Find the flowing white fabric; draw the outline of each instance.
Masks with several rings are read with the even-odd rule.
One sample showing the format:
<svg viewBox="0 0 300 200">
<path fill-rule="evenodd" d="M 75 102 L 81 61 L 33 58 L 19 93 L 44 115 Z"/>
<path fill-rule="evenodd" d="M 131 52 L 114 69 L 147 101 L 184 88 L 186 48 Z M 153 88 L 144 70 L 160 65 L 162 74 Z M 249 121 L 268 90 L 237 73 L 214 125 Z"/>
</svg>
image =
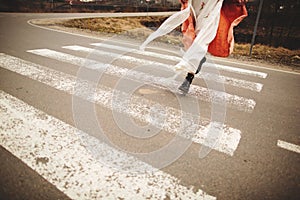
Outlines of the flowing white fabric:
<svg viewBox="0 0 300 200">
<path fill-rule="evenodd" d="M 182 68 L 182 66 L 189 71 L 195 72 L 197 69 L 201 59 L 204 57 L 207 52 L 209 43 L 215 38 L 219 24 L 220 16 L 220 12 L 222 5 L 223 1 L 219 1 L 215 0 L 216 1 L 209 0 L 205 8 L 204 6 L 203 12 L 201 12 L 197 18 L 196 22 L 196 26 L 195 30 L 197 35 L 189 49 L 185 53 L 183 56 L 182 61 L 177 64 L 174 68 Z"/>
<path fill-rule="evenodd" d="M 185 9 L 170 16 L 167 20 L 163 22 L 159 28 L 154 32 L 148 36 L 148 37 L 140 47 L 141 50 L 144 50 L 145 48 L 150 42 L 159 37 L 167 34 L 173 30 L 177 27 L 181 25 L 190 15 L 191 5 L 191 3 L 189 3 L 189 6 Z"/>
<path fill-rule="evenodd" d="M 184 54 L 180 62 L 175 66 L 174 70 L 179 71 L 188 71 L 195 72 L 197 69 L 200 62 L 207 52 L 209 43 L 215 38 L 217 31 L 219 23 L 220 15 L 220 11 L 222 6 L 223 0 L 190 0 L 187 8 L 170 16 L 155 32 L 150 35 L 140 47 L 141 50 L 144 50 L 146 46 L 152 41 L 158 37 L 162 36 L 170 32 L 183 23 L 191 14 L 195 17 L 196 21 L 195 31 L 196 35 L 197 35 L 192 44 Z"/>
</svg>

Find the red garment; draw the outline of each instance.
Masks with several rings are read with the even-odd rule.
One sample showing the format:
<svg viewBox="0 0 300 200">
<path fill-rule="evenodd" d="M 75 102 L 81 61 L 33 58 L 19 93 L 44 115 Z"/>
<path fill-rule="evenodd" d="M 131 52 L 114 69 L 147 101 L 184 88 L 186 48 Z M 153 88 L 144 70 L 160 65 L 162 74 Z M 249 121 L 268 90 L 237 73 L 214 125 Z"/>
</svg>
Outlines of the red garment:
<svg viewBox="0 0 300 200">
<path fill-rule="evenodd" d="M 181 30 L 183 34 L 183 43 L 185 47 L 185 49 L 189 49 L 187 48 L 191 46 L 191 45 L 196 36 L 195 29 L 195 20 L 193 16 L 191 14 L 186 21 L 182 24 L 181 29 Z M 182 5 L 181 10 L 183 10 L 187 8 L 188 6 L 188 1 L 186 0 L 181 0 Z"/>
<path fill-rule="evenodd" d="M 234 3 L 230 0 L 224 0 L 221 10 L 220 17 L 219 26 L 215 37 L 208 47 L 208 52 L 214 56 L 225 57 L 229 56 L 233 49 L 234 41 L 233 28 L 239 24 L 247 15 L 247 10 L 245 4 L 240 4 Z M 193 16 L 190 16 L 182 25 L 181 29 L 183 34 L 183 43 L 187 49 L 192 43 L 196 36 L 195 29 L 195 20 Z M 185 9 L 188 5 L 188 0 L 181 0 L 182 5 L 181 10 Z"/>
</svg>

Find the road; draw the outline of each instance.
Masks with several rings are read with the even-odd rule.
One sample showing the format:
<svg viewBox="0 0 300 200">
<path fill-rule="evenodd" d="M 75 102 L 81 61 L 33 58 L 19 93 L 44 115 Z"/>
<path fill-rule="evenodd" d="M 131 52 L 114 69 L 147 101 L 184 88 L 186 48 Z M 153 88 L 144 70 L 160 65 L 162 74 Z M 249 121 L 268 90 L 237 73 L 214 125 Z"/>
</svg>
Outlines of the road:
<svg viewBox="0 0 300 200">
<path fill-rule="evenodd" d="M 0 130 L 1 180 L 0 199 L 189 199 L 300 199 L 300 157 L 299 153 L 300 137 L 300 74 L 265 67 L 260 64 L 252 65 L 237 60 L 215 59 L 206 63 L 200 75 L 195 78 L 189 94 L 185 96 L 178 94 L 176 88 L 183 78 L 171 79 L 172 68 L 180 59 L 168 45 L 148 48 L 144 52 L 138 49 L 139 42 L 131 39 L 105 39 L 51 30 L 32 25 L 27 21 L 34 19 L 60 17 L 91 17 L 91 14 L 24 14 L 0 13 Z M 108 14 L 95 14 L 100 16 Z"/>
</svg>

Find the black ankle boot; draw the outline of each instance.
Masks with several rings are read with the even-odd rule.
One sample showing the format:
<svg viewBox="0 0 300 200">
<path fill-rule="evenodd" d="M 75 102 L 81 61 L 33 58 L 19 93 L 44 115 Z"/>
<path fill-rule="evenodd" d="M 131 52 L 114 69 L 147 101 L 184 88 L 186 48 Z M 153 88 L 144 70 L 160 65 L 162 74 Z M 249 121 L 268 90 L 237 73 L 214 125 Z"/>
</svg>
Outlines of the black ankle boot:
<svg viewBox="0 0 300 200">
<path fill-rule="evenodd" d="M 184 95 L 188 93 L 190 87 L 190 83 L 191 84 L 194 77 L 194 74 L 190 73 L 188 73 L 184 81 L 178 89 L 183 92 Z"/>
</svg>

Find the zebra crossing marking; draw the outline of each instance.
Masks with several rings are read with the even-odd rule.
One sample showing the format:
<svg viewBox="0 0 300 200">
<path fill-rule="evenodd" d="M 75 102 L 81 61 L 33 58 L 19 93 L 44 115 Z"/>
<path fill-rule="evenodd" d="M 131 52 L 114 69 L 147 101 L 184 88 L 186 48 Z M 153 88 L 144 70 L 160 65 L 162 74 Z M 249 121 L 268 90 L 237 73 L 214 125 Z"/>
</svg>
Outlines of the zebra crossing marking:
<svg viewBox="0 0 300 200">
<path fill-rule="evenodd" d="M 126 62 L 142 65 L 150 65 L 160 67 L 165 67 L 169 69 L 173 69 L 175 67 L 174 66 L 154 61 L 146 60 L 147 59 L 142 59 L 131 56 L 123 55 L 120 53 L 109 52 L 97 49 L 94 49 L 76 45 L 73 45 L 69 46 L 63 46 L 62 48 L 70 50 L 83 52 L 96 54 L 94 55 L 108 56 L 112 58 L 117 58 L 121 60 L 128 61 Z M 200 74 L 197 74 L 196 77 L 199 77 L 199 75 L 207 80 L 211 80 L 229 85 L 246 89 L 257 92 L 261 91 L 263 87 L 263 84 L 239 79 L 220 75 L 215 75 L 208 73 L 204 72 L 200 72 Z"/>
<path fill-rule="evenodd" d="M 150 197 L 159 199 L 167 197 L 188 197 L 206 199 L 216 199 L 213 197 L 200 190 L 197 192 L 193 192 L 193 190 L 179 184 L 179 180 L 163 172 L 158 170 L 158 176 L 154 173 L 148 174 L 146 176 L 138 177 L 136 175 L 124 178 L 122 173 L 117 174 L 116 172 L 101 174 L 106 177 L 106 182 L 101 180 L 96 180 L 103 186 L 100 190 L 104 192 L 99 194 L 99 189 L 96 189 L 98 183 L 93 182 L 84 182 L 84 193 L 80 194 L 76 192 L 83 189 L 76 182 L 67 182 L 61 183 L 57 177 L 70 177 L 70 175 L 55 175 L 54 182 L 61 190 L 66 192 L 71 198 L 85 197 L 87 196 L 95 198 L 111 195 L 111 197 L 129 198 L 136 197 L 136 191 L 141 198 L 149 198 L 149 195 L 154 194 Z M 0 53 L 0 67 L 1 67 L 28 77 L 32 79 L 73 95 L 78 95 L 82 98 L 85 98 L 79 94 L 74 94 L 74 88 L 77 85 L 78 81 L 76 77 L 53 70 L 44 67 L 33 63 Z M 20 112 L 23 112 L 24 116 L 14 114 L 20 111 L 16 111 L 19 107 L 31 107 L 23 102 L 14 98 L 0 90 L 0 109 L 5 111 L 9 110 L 13 112 L 4 112 L 0 113 L 0 120 L 4 121 L 4 119 L 11 119 L 13 120 L 6 123 L 10 128 L 9 124 L 17 122 L 24 128 L 40 134 L 44 129 L 39 126 L 30 129 L 36 123 L 26 126 L 25 123 L 35 122 L 36 120 L 40 120 L 40 116 L 46 115 L 46 123 L 41 123 L 51 126 L 53 121 L 57 122 L 53 124 L 64 123 L 44 113 L 41 114 L 39 110 L 34 109 L 33 114 L 26 113 L 28 110 L 21 109 Z M 98 70 L 100 65 L 100 69 L 105 70 L 105 73 L 116 76 L 121 77 L 125 74 L 127 75 L 132 72 L 131 77 L 137 77 L 142 76 L 146 77 L 143 81 L 147 83 L 151 77 L 152 83 L 154 78 L 154 82 L 160 86 L 166 86 L 166 82 L 171 82 L 168 80 L 164 80 L 163 77 L 156 77 L 143 73 L 111 65 L 66 54 L 46 49 L 36 49 L 27 51 L 39 55 L 43 53 L 51 51 L 52 55 L 43 56 L 76 65 L 83 66 L 87 63 L 89 63 L 88 67 Z M 216 150 L 232 156 L 238 145 L 241 136 L 239 130 L 224 125 L 224 133 L 216 146 L 213 147 L 206 143 L 205 138 L 208 135 L 206 131 L 209 126 L 213 126 L 214 122 L 209 122 L 209 120 L 202 120 L 198 126 L 198 133 L 191 138 L 188 138 L 195 142 L 211 147 Z M 123 105 L 116 105 L 116 107 L 111 107 L 110 103 L 113 93 L 109 87 L 100 86 L 97 89 L 96 95 L 85 100 L 93 102 L 110 109 L 115 109 L 119 111 L 123 109 L 123 112 L 142 121 L 150 123 L 147 118 L 143 118 L 143 114 L 138 113 L 142 105 L 157 105 L 157 103 L 152 101 L 137 97 L 134 97 L 133 106 L 131 104 L 131 110 L 124 109 Z M 34 167 L 41 169 L 41 175 L 52 175 L 47 170 L 52 170 L 51 167 L 58 167 L 58 165 L 54 166 L 59 161 L 52 158 L 56 156 L 55 152 L 48 152 L 50 146 L 46 146 L 46 150 L 41 147 L 41 154 L 31 154 L 31 158 L 25 155 L 24 154 L 29 152 L 29 150 L 23 154 L 20 151 L 20 157 L 24 155 L 23 159 L 31 165 L 35 169 Z M 258 92 L 262 91 L 263 84 L 222 76 L 218 76 L 222 80 L 234 86 Z M 151 192 L 147 190 L 143 191 L 144 188 L 137 188 L 141 183 L 147 186 L 148 183 L 157 181 L 157 177 L 165 176 L 168 181 L 179 185 L 173 191 L 168 186 L 156 188 L 153 188 Z M 256 72 L 251 70 L 247 70 L 235 68 L 229 66 L 217 65 L 219 69 L 231 72 L 263 78 L 267 77 L 267 73 Z M 113 53 L 109 53 L 99 50 L 74 45 L 62 47 L 70 50 L 87 52 L 91 53 L 91 51 L 101 54 L 111 56 L 118 56 L 121 54 Z M 125 160 L 129 159 L 131 164 L 142 165 L 152 169 L 153 167 L 133 157 L 126 157 L 127 155 L 122 152 L 116 152 L 116 156 Z M 152 62 L 156 65 L 167 65 L 162 63 L 122 55 L 122 59 L 135 63 L 151 64 Z M 78 135 L 86 137 L 90 137 L 89 135 L 69 125 L 65 124 L 76 131 L 71 132 L 76 134 L 75 143 L 84 148 L 83 144 L 78 143 Z M 47 158 L 55 164 L 45 171 L 44 165 L 36 161 L 40 158 Z M 177 113 L 170 119 L 175 119 L 174 122 L 175 123 L 178 118 L 179 114 L 176 109 L 167 107 L 168 115 L 172 113 Z M 96 164 L 91 161 L 93 159 L 85 155 L 89 152 L 83 152 L 84 155 L 90 162 L 86 164 L 95 165 L 102 169 L 106 167 L 100 164 L 96 161 Z M 167 124 L 163 129 L 171 133 L 176 133 L 176 129 L 173 124 Z M 105 153 L 107 147 L 103 144 L 99 143 L 96 138 L 88 138 L 100 148 L 103 148 Z M 252 112 L 256 104 L 254 100 L 250 98 L 251 106 L 247 109 L 238 109 L 248 112 Z M 82 170 L 87 169 L 91 179 L 95 176 L 100 176 L 94 171 L 89 171 L 93 169 L 88 166 Z M 199 87 L 193 85 L 191 88 L 191 96 L 199 94 Z M 158 55 L 161 59 L 163 54 L 151 52 L 146 52 L 145 55 L 150 56 Z M 10 141 L 8 146 L 13 152 L 15 144 L 9 140 L 3 140 L 4 143 Z M 35 136 L 26 142 L 34 143 L 34 142 L 38 143 L 42 140 L 36 139 Z M 239 98 L 243 98 L 236 95 L 231 95 L 236 98 L 232 98 L 231 102 L 235 102 Z M 138 50 L 126 49 L 132 52 L 142 54 L 144 54 Z M 83 179 L 78 172 L 73 180 L 77 179 Z M 174 82 L 171 88 L 177 87 L 179 83 L 178 82 Z M 164 58 L 175 60 L 174 56 L 168 57 L 168 56 Z M 113 176 L 118 177 L 113 179 L 113 183 L 111 184 L 111 179 L 108 179 Z M 119 191 L 111 194 L 111 186 L 113 187 L 113 191 Z M 54 147 L 56 143 L 56 141 L 49 145 Z M 10 136 L 14 132 L 17 134 L 15 130 L 11 130 Z M 74 159 L 75 154 L 71 156 L 70 160 Z M 203 89 L 200 90 L 200 94 L 204 94 Z M 32 120 L 26 121 L 26 119 L 33 117 Z M 128 113 L 136 112 L 133 116 Z M 54 55 L 62 56 L 58 59 Z M 104 169 L 106 172 L 113 169 Z M 23 106 L 13 105 L 19 103 Z M 117 150 L 108 149 L 109 152 Z M 70 130 L 65 128 L 60 131 Z M 81 160 L 76 160 L 74 165 Z M 133 183 L 136 188 L 131 188 Z M 5 133 L 1 133 L 1 137 L 4 136 Z M 121 190 L 122 191 L 121 196 L 118 196 Z M 19 138 L 16 138 L 16 140 L 23 141 Z M 8 100 L 3 103 L 3 99 Z M 50 76 L 52 80 L 46 77 Z M 122 93 L 121 91 L 117 91 L 117 93 Z M 66 169 L 59 168 L 63 171 Z M 67 173 L 72 174 L 69 170 Z M 95 43 L 91 45 L 97 46 Z M 120 94 L 124 96 L 128 94 Z M 228 99 L 228 95 L 224 98 Z M 50 182 L 54 180 L 50 178 Z M 163 80 L 160 83 L 159 79 Z M 184 134 L 182 137 L 186 137 Z M 33 151 L 37 151 L 35 148 Z M 247 102 L 243 104 L 244 106 Z M 52 128 L 48 130 L 53 130 Z"/>
<path fill-rule="evenodd" d="M 77 77 L 67 74 L 39 65 L 11 56 L 1 53 L 0 54 L 0 67 L 14 72 L 32 79 L 72 95 L 75 95 L 88 101 L 118 112 L 122 112 L 136 119 L 153 125 L 159 128 L 162 127 L 164 131 L 175 134 L 179 134 L 181 136 L 192 140 L 193 142 L 204 145 L 218 151 L 232 156 L 237 148 L 241 137 L 241 131 L 225 125 L 218 127 L 218 123 L 212 122 L 207 119 L 201 119 L 199 123 L 189 122 L 189 126 L 197 127 L 195 135 L 186 135 L 180 132 L 181 128 L 181 116 L 189 116 L 180 110 L 165 106 L 141 97 L 135 96 L 131 96 L 132 100 L 127 108 L 122 102 L 115 102 L 113 107 L 112 103 L 114 95 L 122 97 L 128 97 L 128 94 L 123 92 L 114 90 L 110 88 L 100 85 L 95 91 L 94 96 L 87 96 L 84 94 L 77 94 L 74 88 L 77 87 L 93 88 L 93 83 L 77 79 Z M 148 115 L 153 107 L 160 107 L 165 110 L 167 119 L 161 122 L 155 122 L 151 121 Z M 219 138 L 217 144 L 211 142 L 213 141 L 206 141 L 207 135 L 210 128 L 222 129 L 223 133 Z"/>
<path fill-rule="evenodd" d="M 290 143 L 280 140 L 277 141 L 277 146 L 279 147 L 293 152 L 300 153 L 300 146 L 298 145 L 297 145 Z"/>
<path fill-rule="evenodd" d="M 110 199 L 163 199 L 167 198 L 174 199 L 194 199 L 211 200 L 216 198 L 207 194 L 200 189 L 196 191 L 191 187 L 187 187 L 180 184 L 180 180 L 137 159 L 121 151 L 119 151 L 101 142 L 95 138 L 63 122 L 58 119 L 39 110 L 12 96 L 0 90 L 0 122 L 1 126 L 0 133 L 0 144 L 17 157 L 72 199 L 99 199 L 103 198 Z M 107 162 L 119 162 L 123 165 L 147 169 L 142 173 L 137 173 L 123 172 L 110 166 Z M 98 148 L 100 154 L 97 155 L 97 159 L 89 152 L 82 141 L 82 137 L 86 138 L 84 141 L 92 143 Z"/>
<path fill-rule="evenodd" d="M 102 63 L 97 61 L 79 57 L 64 53 L 48 49 L 35 49 L 33 50 L 28 50 L 27 52 L 46 57 L 71 64 L 88 68 L 95 70 L 99 70 L 103 71 L 108 74 L 119 77 L 125 76 L 134 80 L 141 81 L 145 82 L 149 84 L 154 83 L 153 86 L 163 86 L 163 88 L 169 88 L 173 92 L 177 93 L 177 88 L 180 82 L 167 78 L 153 76 L 145 73 L 127 69 L 128 68 L 121 68 L 111 64 Z M 201 100 L 208 102 L 212 102 L 212 98 L 215 103 L 222 102 L 226 102 L 229 107 L 250 113 L 254 110 L 256 103 L 254 100 L 223 92 L 224 91 L 217 91 L 195 85 L 191 85 L 190 90 L 188 96 L 195 97 Z"/>
<path fill-rule="evenodd" d="M 181 61 L 181 58 L 177 56 L 167 55 L 154 52 L 147 51 L 143 51 L 122 46 L 117 46 L 109 44 L 103 43 L 92 43 L 91 45 L 95 46 L 100 47 L 108 48 L 116 50 L 130 52 L 146 56 L 149 56 L 158 58 L 162 58 L 170 61 L 174 61 L 178 62 Z M 215 66 L 220 70 L 222 70 L 239 74 L 247 75 L 261 78 L 265 79 L 266 78 L 268 74 L 267 73 L 250 70 L 238 68 L 234 68 L 234 67 L 217 64 L 207 63 L 208 68 L 211 65 Z"/>
</svg>

